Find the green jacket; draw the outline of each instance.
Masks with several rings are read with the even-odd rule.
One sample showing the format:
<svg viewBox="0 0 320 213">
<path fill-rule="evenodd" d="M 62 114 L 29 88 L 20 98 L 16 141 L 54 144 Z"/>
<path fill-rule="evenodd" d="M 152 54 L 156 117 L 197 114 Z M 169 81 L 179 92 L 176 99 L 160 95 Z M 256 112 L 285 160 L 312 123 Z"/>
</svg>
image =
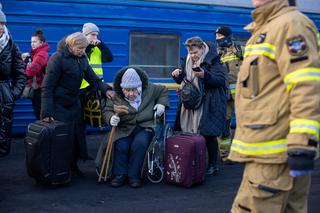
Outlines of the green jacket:
<svg viewBox="0 0 320 213">
<path fill-rule="evenodd" d="M 150 129 L 154 127 L 154 111 L 153 109 L 156 104 L 161 104 L 169 108 L 169 100 L 166 87 L 161 85 L 156 85 L 152 83 L 148 82 L 148 77 L 146 73 L 141 69 L 136 67 L 131 67 L 136 70 L 142 82 L 142 101 L 140 106 L 138 110 L 134 109 L 124 98 L 120 85 L 122 76 L 129 67 L 125 67 L 117 73 L 114 82 L 114 89 L 116 94 L 116 98 L 112 101 L 108 101 L 107 106 L 104 108 L 103 113 L 106 123 L 110 124 L 110 119 L 114 114 L 113 109 L 113 105 L 126 105 L 129 109 L 129 114 L 120 114 L 120 121 L 117 127 L 115 132 L 114 141 L 127 136 L 131 134 L 131 133 L 137 125 L 146 128 L 150 128 Z"/>
<path fill-rule="evenodd" d="M 121 138 L 128 136 L 134 129 L 138 125 L 142 127 L 153 129 L 154 125 L 154 109 L 155 104 L 162 104 L 168 108 L 169 106 L 169 101 L 166 87 L 148 82 L 148 78 L 145 72 L 139 68 L 133 67 L 137 72 L 142 82 L 142 101 L 138 111 L 131 107 L 129 103 L 125 100 L 120 85 L 122 76 L 129 67 L 125 67 L 117 73 L 114 82 L 114 89 L 116 94 L 116 98 L 112 101 L 108 101 L 106 106 L 103 110 L 103 115 L 106 123 L 110 124 L 110 118 L 114 115 L 113 108 L 113 104 L 120 105 L 126 105 L 129 109 L 129 114 L 125 115 L 120 115 L 120 122 L 116 128 L 114 137 L 113 142 Z M 106 146 L 109 140 L 110 131 L 100 146 L 97 154 L 95 163 L 97 167 L 101 168 Z M 108 174 L 111 175 L 112 167 L 112 161 Z M 113 157 L 110 159 L 113 161 Z"/>
</svg>

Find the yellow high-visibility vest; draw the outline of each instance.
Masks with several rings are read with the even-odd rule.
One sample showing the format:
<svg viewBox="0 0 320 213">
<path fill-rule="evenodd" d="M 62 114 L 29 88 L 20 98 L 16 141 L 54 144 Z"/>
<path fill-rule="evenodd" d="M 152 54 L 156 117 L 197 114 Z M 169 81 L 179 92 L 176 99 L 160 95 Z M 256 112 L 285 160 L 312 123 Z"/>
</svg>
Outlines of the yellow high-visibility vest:
<svg viewBox="0 0 320 213">
<path fill-rule="evenodd" d="M 89 63 L 93 70 L 97 75 L 99 78 L 103 80 L 103 74 L 102 61 L 101 54 L 102 54 L 99 48 L 98 47 L 94 47 L 91 54 L 90 59 L 88 58 Z M 80 89 L 83 89 L 89 86 L 89 83 L 84 79 L 83 79 L 81 84 Z"/>
</svg>

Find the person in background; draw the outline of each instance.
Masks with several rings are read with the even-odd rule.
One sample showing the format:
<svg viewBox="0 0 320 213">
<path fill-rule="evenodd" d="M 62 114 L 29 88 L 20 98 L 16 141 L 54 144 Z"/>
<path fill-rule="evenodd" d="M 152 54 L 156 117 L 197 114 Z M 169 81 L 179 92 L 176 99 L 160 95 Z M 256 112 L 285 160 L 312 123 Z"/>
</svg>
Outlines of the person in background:
<svg viewBox="0 0 320 213">
<path fill-rule="evenodd" d="M 91 23 L 85 23 L 82 29 L 82 33 L 85 34 L 85 35 L 88 40 L 89 44 L 87 48 L 86 49 L 86 53 L 90 65 L 94 71 L 100 79 L 103 79 L 103 72 L 102 63 L 112 62 L 113 61 L 113 57 L 112 53 L 105 43 L 102 41 L 98 39 L 98 38 L 100 31 L 98 27 L 95 24 Z M 83 89 L 89 86 L 89 85 L 84 79 L 81 84 L 81 89 Z"/>
<path fill-rule="evenodd" d="M 45 73 L 45 71 L 49 57 L 48 52 L 50 48 L 49 44 L 45 40 L 42 30 L 36 30 L 36 32 L 32 35 L 31 40 L 31 49 L 30 53 L 23 53 L 22 56 L 23 61 L 28 65 L 25 72 L 27 77 L 27 84 L 30 86 L 36 85 L 36 88 L 34 88 L 34 92 L 32 100 L 33 110 L 38 121 L 40 119 L 41 103 L 41 87 L 42 83 Z M 33 84 L 34 77 L 36 77 L 36 84 Z M 30 63 L 27 59 L 31 59 Z"/>
<path fill-rule="evenodd" d="M 148 81 L 148 76 L 143 70 L 137 67 L 125 67 L 116 74 L 114 82 L 114 88 L 116 95 L 113 101 L 109 101 L 104 110 L 104 117 L 106 122 L 112 126 L 117 127 L 114 138 L 114 143 L 113 178 L 111 182 L 112 187 L 117 187 L 122 186 L 129 178 L 129 183 L 131 187 L 136 188 L 141 186 L 141 172 L 146 152 L 153 136 L 152 128 L 154 128 L 154 112 L 159 118 L 165 111 L 165 109 L 169 107 L 169 98 L 165 87 L 161 85 L 156 85 Z M 128 114 L 115 115 L 113 108 L 114 105 L 122 105 L 128 108 Z M 101 150 L 106 146 L 102 144 L 98 153 L 97 159 L 101 162 L 103 157 Z"/>
<path fill-rule="evenodd" d="M 320 119 L 320 84 L 319 33 L 313 22 L 294 7 L 289 5 L 287 0 L 252 0 L 255 9 L 252 13 L 253 22 L 245 27 L 252 35 L 246 44 L 244 58 L 238 77 L 236 97 L 236 107 L 237 127 L 229 156 L 230 160 L 245 163 L 243 177 L 240 187 L 233 203 L 231 213 L 246 212 L 282 212 L 308 213 L 308 207 L 307 203 L 310 184 L 310 173 L 314 168 L 314 162 L 319 141 Z M 295 2 L 290 0 L 290 4 Z"/>
<path fill-rule="evenodd" d="M 85 23 L 82 28 L 82 32 L 86 37 L 88 41 L 89 44 L 86 49 L 86 55 L 90 65 L 98 77 L 103 80 L 103 70 L 102 63 L 112 62 L 113 61 L 113 57 L 112 53 L 105 43 L 97 38 L 100 32 L 99 28 L 94 24 L 92 23 Z M 88 82 L 84 79 L 83 80 L 80 87 L 80 98 L 81 102 L 82 110 L 83 111 L 85 103 L 85 96 L 86 94 L 90 89 Z M 109 99 L 110 98 L 114 95 L 110 93 Z"/>
<path fill-rule="evenodd" d="M 99 77 L 94 72 L 89 64 L 85 54 L 85 50 L 88 45 L 88 42 L 84 34 L 80 32 L 76 32 L 67 36 L 58 43 L 57 50 L 50 58 L 46 70 L 46 74 L 42 83 L 41 117 L 44 121 L 49 122 L 52 120 L 56 120 L 72 124 L 74 131 L 74 138 L 72 142 L 74 143 L 73 160 L 71 163 L 71 168 L 74 174 L 79 176 L 83 175 L 79 169 L 77 163 L 78 159 L 87 160 L 88 156 L 87 148 L 85 138 L 85 132 L 82 126 L 81 106 L 79 97 L 80 85 L 83 78 L 92 85 L 96 85 L 102 92 L 107 97 L 107 90 L 111 90 L 111 87 L 103 83 Z"/>
<path fill-rule="evenodd" d="M 186 109 L 180 100 L 178 108 L 174 129 L 176 131 L 181 131 L 191 133 L 198 133 L 205 137 L 209 158 L 209 162 L 206 174 L 211 175 L 218 173 L 217 160 L 219 148 L 218 147 L 217 137 L 223 133 L 225 126 L 227 94 L 227 71 L 221 62 L 217 52 L 217 48 L 213 43 L 205 42 L 199 37 L 192 37 L 186 40 L 185 45 L 188 51 L 188 54 L 182 65 L 182 69 L 176 69 L 172 72 L 172 76 L 176 83 L 181 85 L 182 89 L 184 82 L 184 78 L 186 78 L 199 88 L 203 88 L 205 95 L 202 104 L 199 109 L 194 110 Z M 192 70 L 197 66 L 201 69 L 197 72 Z"/>
<path fill-rule="evenodd" d="M 220 140 L 221 146 L 219 147 L 224 149 L 221 152 L 221 156 L 223 160 L 226 160 L 227 155 L 228 155 L 233 135 L 231 132 L 231 123 L 232 117 L 234 113 L 234 104 L 237 78 L 241 63 L 243 59 L 243 53 L 242 48 L 239 44 L 234 41 L 232 31 L 229 27 L 225 26 L 221 26 L 216 29 L 215 35 L 218 46 L 218 52 L 221 58 L 221 62 L 225 64 L 227 68 L 228 72 L 229 93 L 227 105 L 227 110 L 226 125 L 224 133 L 220 136 L 221 142 Z"/>
<path fill-rule="evenodd" d="M 24 64 L 21 57 L 21 53 L 18 48 L 14 42 L 8 29 L 6 25 L 6 17 L 2 10 L 2 6 L 0 3 L 0 70 L 0 157 L 4 157 L 10 153 L 11 139 L 12 115 L 15 101 L 19 98 L 24 88 L 25 84 Z"/>
</svg>

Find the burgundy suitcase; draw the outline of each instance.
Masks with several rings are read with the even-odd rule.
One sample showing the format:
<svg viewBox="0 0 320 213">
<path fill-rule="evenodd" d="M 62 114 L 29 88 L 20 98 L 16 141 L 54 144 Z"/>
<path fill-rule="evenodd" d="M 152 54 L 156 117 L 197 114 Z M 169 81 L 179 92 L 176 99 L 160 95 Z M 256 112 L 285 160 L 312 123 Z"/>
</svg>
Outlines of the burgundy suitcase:
<svg viewBox="0 0 320 213">
<path fill-rule="evenodd" d="M 165 157 L 165 182 L 187 187 L 203 182 L 205 177 L 206 157 L 206 149 L 205 138 L 199 135 L 189 134 L 180 134 L 167 138 L 166 142 Z"/>
</svg>

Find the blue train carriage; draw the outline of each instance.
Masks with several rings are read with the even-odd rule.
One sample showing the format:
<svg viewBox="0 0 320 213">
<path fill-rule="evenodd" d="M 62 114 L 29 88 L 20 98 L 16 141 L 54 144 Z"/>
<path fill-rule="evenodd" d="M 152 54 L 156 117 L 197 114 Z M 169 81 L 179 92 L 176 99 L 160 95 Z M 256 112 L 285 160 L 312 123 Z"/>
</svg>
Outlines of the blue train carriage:
<svg viewBox="0 0 320 213">
<path fill-rule="evenodd" d="M 221 25 L 227 25 L 231 27 L 237 40 L 244 42 L 250 35 L 242 28 L 251 21 L 250 13 L 252 9 L 251 0 L 234 1 L 230 0 L 188 0 L 184 1 L 172 0 L 134 0 L 130 1 L 120 0 L 37 0 L 7 0 L 2 2 L 3 10 L 6 14 L 9 28 L 21 51 L 25 52 L 30 50 L 30 38 L 36 28 L 42 28 L 47 41 L 51 46 L 50 55 L 55 51 L 57 42 L 66 35 L 76 31 L 81 31 L 83 23 L 92 22 L 98 25 L 100 29 L 100 39 L 106 42 L 114 54 L 114 62 L 103 65 L 105 82 L 112 82 L 115 74 L 121 67 L 128 65 L 138 65 L 145 69 L 153 82 L 166 85 L 169 89 L 171 108 L 167 113 L 167 121 L 172 124 L 175 119 L 178 100 L 176 93 L 177 86 L 171 78 L 171 71 L 180 65 L 180 57 L 187 54 L 183 43 L 187 38 L 197 35 L 206 40 L 214 41 L 214 30 Z M 30 100 L 18 100 L 14 109 L 13 134 L 24 134 L 29 123 L 35 120 Z M 320 27 L 320 9 L 317 0 L 298 0 L 299 7 Z"/>
</svg>

